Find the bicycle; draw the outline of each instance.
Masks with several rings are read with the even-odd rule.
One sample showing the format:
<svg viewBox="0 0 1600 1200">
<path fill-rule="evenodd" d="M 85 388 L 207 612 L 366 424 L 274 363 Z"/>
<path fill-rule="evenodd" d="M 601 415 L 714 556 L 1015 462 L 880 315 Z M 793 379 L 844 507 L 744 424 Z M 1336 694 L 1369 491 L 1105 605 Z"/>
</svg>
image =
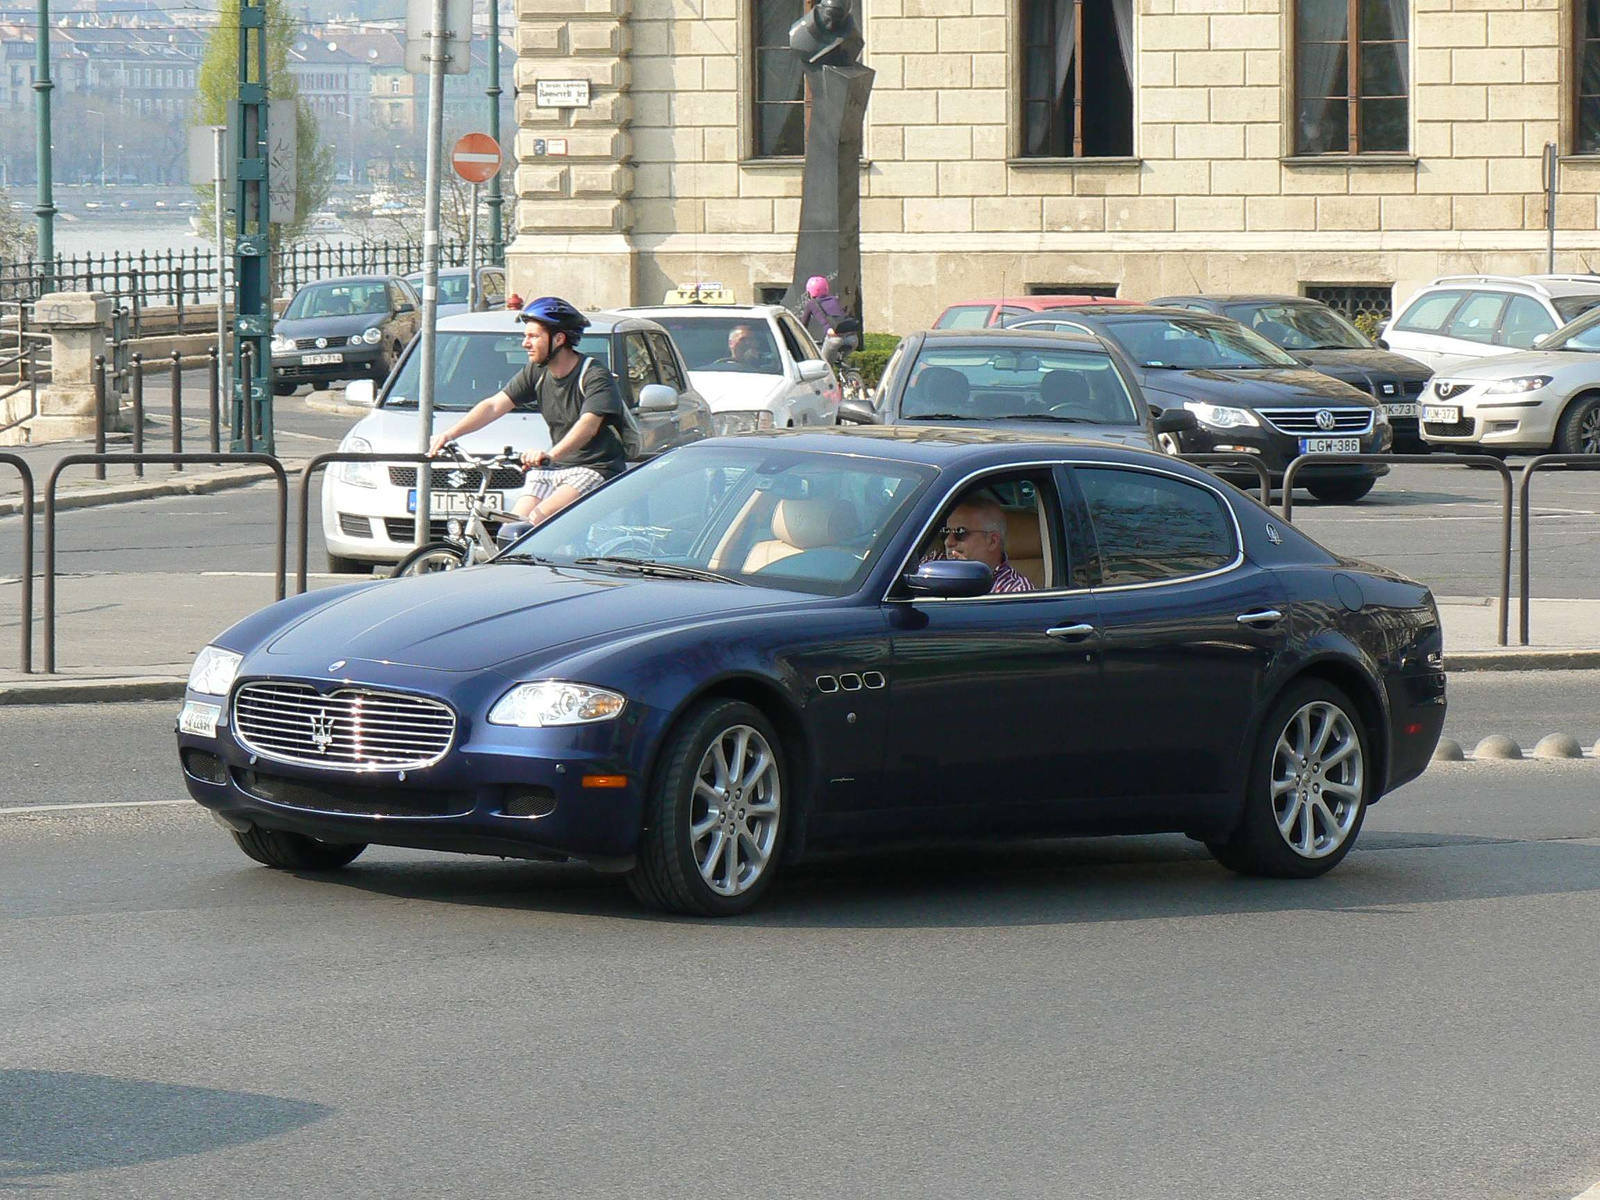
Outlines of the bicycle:
<svg viewBox="0 0 1600 1200">
<path fill-rule="evenodd" d="M 445 538 L 421 545 L 400 561 L 391 573 L 391 578 L 433 573 L 486 562 L 497 554 L 500 548 L 489 525 L 490 520 L 500 524 L 523 520 L 514 514 L 491 507 L 485 502 L 494 471 L 506 468 L 522 469 L 520 459 L 508 445 L 501 455 L 481 459 L 465 452 L 456 442 L 445 445 L 443 455 L 480 472 L 477 493 L 466 515 L 448 518 Z"/>
</svg>

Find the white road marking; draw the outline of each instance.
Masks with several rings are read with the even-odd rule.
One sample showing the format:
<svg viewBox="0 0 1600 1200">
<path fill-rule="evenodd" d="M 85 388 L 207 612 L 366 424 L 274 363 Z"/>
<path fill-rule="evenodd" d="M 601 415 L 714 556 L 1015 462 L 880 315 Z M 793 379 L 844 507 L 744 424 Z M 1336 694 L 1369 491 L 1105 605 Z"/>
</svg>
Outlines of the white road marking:
<svg viewBox="0 0 1600 1200">
<path fill-rule="evenodd" d="M 24 806 L 0 808 L 0 816 L 76 810 L 105 809 L 129 807 L 177 806 L 195 804 L 194 800 L 163 800 L 162 801 L 110 802 Z"/>
<path fill-rule="evenodd" d="M 1573 1200 L 1600 1200 L 1600 1181 L 1573 1198 Z"/>
</svg>

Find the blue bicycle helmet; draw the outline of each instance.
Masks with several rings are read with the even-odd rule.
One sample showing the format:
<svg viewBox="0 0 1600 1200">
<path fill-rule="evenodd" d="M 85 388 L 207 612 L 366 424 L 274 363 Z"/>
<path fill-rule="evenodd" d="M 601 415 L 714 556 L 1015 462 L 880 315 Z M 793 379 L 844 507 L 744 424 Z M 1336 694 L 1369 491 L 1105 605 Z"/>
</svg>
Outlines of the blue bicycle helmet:
<svg viewBox="0 0 1600 1200">
<path fill-rule="evenodd" d="M 561 332 L 568 334 L 569 344 L 575 343 L 590 323 L 586 317 L 568 302 L 558 297 L 547 296 L 535 299 L 523 306 L 519 315 L 521 322 L 536 321 L 550 329 L 552 333 Z"/>
</svg>

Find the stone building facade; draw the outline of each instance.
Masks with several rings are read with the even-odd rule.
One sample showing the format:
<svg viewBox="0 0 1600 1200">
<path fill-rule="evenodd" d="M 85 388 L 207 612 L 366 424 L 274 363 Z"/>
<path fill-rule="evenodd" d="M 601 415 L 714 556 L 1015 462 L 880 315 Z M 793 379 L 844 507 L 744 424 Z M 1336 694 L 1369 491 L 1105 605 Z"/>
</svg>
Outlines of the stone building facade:
<svg viewBox="0 0 1600 1200">
<path fill-rule="evenodd" d="M 1552 141 L 1560 153 L 1556 270 L 1600 271 L 1600 97 L 1588 97 L 1583 60 L 1600 80 L 1600 6 L 1581 0 L 1336 0 L 1183 0 L 1080 0 L 866 0 L 859 0 L 875 84 L 861 169 L 865 312 L 868 328 L 899 332 L 924 326 L 947 304 L 965 298 L 1048 290 L 1109 290 L 1134 299 L 1175 292 L 1367 290 L 1396 301 L 1436 274 L 1544 271 L 1546 207 L 1540 157 Z M 656 302 L 675 283 L 716 279 L 744 300 L 770 296 L 788 282 L 799 212 L 801 160 L 760 150 L 795 146 L 757 126 L 777 68 L 758 51 L 786 0 L 518 0 L 516 239 L 509 252 L 515 288 L 524 294 L 559 292 L 590 306 Z M 537 80 L 587 78 L 593 97 L 588 108 L 538 108 Z M 1123 70 L 1123 111 L 1103 72 Z M 1127 110 L 1108 135 L 1091 123 Z"/>
</svg>

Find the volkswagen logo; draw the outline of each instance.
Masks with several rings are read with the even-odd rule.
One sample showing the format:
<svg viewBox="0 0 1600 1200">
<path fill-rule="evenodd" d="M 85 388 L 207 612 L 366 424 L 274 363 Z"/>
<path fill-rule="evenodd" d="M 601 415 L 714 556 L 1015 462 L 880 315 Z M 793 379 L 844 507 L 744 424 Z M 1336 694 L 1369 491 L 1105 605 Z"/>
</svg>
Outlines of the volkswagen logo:
<svg viewBox="0 0 1600 1200">
<path fill-rule="evenodd" d="M 328 344 L 327 337 L 318 337 L 315 343 L 316 347 L 320 349 L 326 348 Z"/>
<path fill-rule="evenodd" d="M 1336 428 L 1336 419 L 1334 415 L 1331 411 L 1324 409 L 1317 412 L 1315 417 L 1315 421 L 1318 428 L 1325 431 L 1330 431 Z"/>
<path fill-rule="evenodd" d="M 308 715 L 311 739 L 318 753 L 325 754 L 333 742 L 335 718 L 328 710 L 323 709 Z"/>
</svg>

